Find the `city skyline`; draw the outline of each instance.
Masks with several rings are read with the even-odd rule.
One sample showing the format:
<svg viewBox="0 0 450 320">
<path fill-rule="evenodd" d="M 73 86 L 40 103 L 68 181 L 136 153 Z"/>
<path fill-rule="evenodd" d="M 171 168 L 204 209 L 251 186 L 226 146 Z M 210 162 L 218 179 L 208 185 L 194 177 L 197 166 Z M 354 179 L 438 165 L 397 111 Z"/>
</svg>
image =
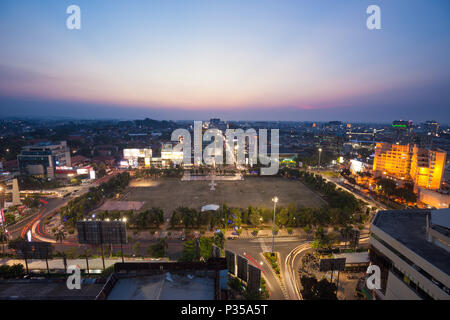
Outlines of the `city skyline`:
<svg viewBox="0 0 450 320">
<path fill-rule="evenodd" d="M 68 30 L 65 25 L 68 15 L 65 11 L 72 1 L 50 1 L 43 5 L 28 1 L 20 2 L 4 1 L 0 6 L 0 38 L 8 44 L 0 54 L 0 117 L 63 117 L 91 119 L 125 119 L 146 118 L 175 120 L 220 118 L 230 120 L 328 121 L 332 120 L 386 122 L 396 118 L 418 122 L 435 119 L 442 123 L 449 123 L 450 85 L 450 46 L 448 41 L 450 22 L 445 15 L 450 6 L 446 1 L 397 1 L 393 3 L 377 1 L 381 9 L 382 30 L 366 29 L 366 9 L 374 1 L 349 1 L 337 3 L 332 1 L 286 1 L 281 5 L 273 1 L 245 2 L 229 1 L 211 2 L 197 1 L 166 4 L 162 1 L 104 2 L 77 1 L 81 11 L 81 30 Z"/>
</svg>

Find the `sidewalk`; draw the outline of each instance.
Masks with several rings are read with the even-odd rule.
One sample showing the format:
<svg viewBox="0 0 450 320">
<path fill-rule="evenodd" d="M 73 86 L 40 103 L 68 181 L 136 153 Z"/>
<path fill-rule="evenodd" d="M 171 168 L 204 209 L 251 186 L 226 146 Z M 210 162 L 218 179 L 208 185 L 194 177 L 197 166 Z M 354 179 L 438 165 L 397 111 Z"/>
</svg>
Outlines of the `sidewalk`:
<svg viewBox="0 0 450 320">
<path fill-rule="evenodd" d="M 27 260 L 29 270 L 47 270 L 47 268 L 45 260 Z M 90 270 L 102 270 L 103 266 L 102 259 L 100 258 L 93 258 L 88 260 Z M 48 261 L 49 269 L 64 269 L 63 258 L 55 258 Z M 132 258 L 124 257 L 125 262 L 144 262 L 165 261 L 169 260 L 166 258 L 161 259 L 141 258 Z M 67 259 L 67 266 L 78 265 L 82 269 L 86 269 L 86 259 Z M 0 265 L 5 265 L 21 264 L 25 267 L 25 261 L 20 259 L 0 259 Z M 122 261 L 121 257 L 115 258 L 105 258 L 105 266 L 106 268 L 115 264 Z"/>
<path fill-rule="evenodd" d="M 238 239 L 250 239 L 263 238 L 272 237 L 272 229 L 264 229 L 260 230 L 259 228 L 248 228 L 248 230 L 243 229 L 241 234 L 238 237 Z M 299 237 L 304 238 L 309 235 L 300 228 L 293 228 L 292 233 L 288 233 L 286 229 L 282 229 L 278 231 L 274 238 L 287 237 Z M 236 235 L 233 235 L 234 230 L 227 230 L 225 234 L 225 238 L 232 237 L 236 237 Z M 259 230 L 257 235 L 255 237 L 252 233 L 254 229 Z"/>
</svg>

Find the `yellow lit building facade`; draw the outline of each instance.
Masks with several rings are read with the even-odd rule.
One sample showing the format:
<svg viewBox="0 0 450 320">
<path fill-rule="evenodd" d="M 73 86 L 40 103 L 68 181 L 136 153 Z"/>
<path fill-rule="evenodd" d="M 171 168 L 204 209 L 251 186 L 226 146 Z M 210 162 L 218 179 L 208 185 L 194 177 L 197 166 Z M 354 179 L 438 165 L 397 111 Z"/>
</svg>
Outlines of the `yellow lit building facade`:
<svg viewBox="0 0 450 320">
<path fill-rule="evenodd" d="M 411 161 L 411 157 L 409 145 L 400 145 L 385 143 L 376 143 L 374 163 L 373 166 L 373 170 L 376 176 L 385 175 L 392 176 L 401 179 L 409 179 L 410 175 Z"/>
<path fill-rule="evenodd" d="M 413 149 L 411 167 L 411 176 L 414 182 L 415 186 L 435 190 L 440 188 L 446 160 L 446 153 L 442 150 L 432 150 L 420 148 L 415 145 Z"/>
<path fill-rule="evenodd" d="M 432 150 L 420 148 L 416 145 L 400 145 L 385 143 L 377 143 L 375 151 L 375 157 L 373 166 L 374 176 L 389 176 L 404 180 L 412 180 L 416 188 L 421 187 L 428 189 L 435 190 L 440 188 L 446 160 L 446 152 L 440 149 Z"/>
</svg>

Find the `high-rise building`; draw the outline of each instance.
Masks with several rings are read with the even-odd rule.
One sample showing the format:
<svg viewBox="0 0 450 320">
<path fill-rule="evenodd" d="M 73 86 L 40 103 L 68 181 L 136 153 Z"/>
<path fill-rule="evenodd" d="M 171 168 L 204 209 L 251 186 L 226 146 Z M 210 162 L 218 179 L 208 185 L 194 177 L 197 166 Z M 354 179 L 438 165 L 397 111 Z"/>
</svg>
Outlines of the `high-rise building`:
<svg viewBox="0 0 450 320">
<path fill-rule="evenodd" d="M 70 151 L 66 141 L 62 141 L 58 144 L 49 142 L 41 143 L 35 145 L 23 147 L 20 154 L 18 157 L 19 169 L 22 174 L 45 176 L 54 179 L 56 167 L 71 167 L 71 161 Z"/>
<path fill-rule="evenodd" d="M 183 161 L 184 157 L 184 153 L 181 151 L 175 151 L 174 152 L 172 143 L 165 143 L 162 145 L 161 152 L 161 160 L 163 161 L 163 165 L 166 165 L 172 162 L 175 164 L 181 164 Z"/>
<path fill-rule="evenodd" d="M 378 212 L 371 226 L 370 245 L 370 262 L 380 268 L 381 289 L 374 289 L 377 298 L 391 300 L 450 300 L 450 208 L 440 210 L 404 210 L 382 211 Z"/>
<path fill-rule="evenodd" d="M 128 162 L 128 165 L 136 169 L 139 165 L 139 162 L 142 158 L 144 162 L 142 166 L 149 167 L 150 167 L 150 164 L 152 156 L 152 149 L 150 148 L 146 148 L 142 149 L 123 149 L 123 155 L 124 159 Z"/>
<path fill-rule="evenodd" d="M 433 136 L 437 136 L 438 134 L 439 128 L 439 124 L 437 121 L 433 120 L 430 120 L 425 122 L 425 127 L 428 133 L 429 134 Z"/>
<path fill-rule="evenodd" d="M 411 158 L 410 149 L 409 145 L 401 145 L 385 143 L 377 143 L 375 149 L 375 156 L 373 166 L 373 170 L 376 175 L 386 175 L 393 176 L 400 179 L 409 179 L 411 164 Z"/>
<path fill-rule="evenodd" d="M 412 121 L 398 120 L 392 122 L 392 127 L 394 134 L 394 141 L 398 143 L 405 144 L 410 143 L 411 135 L 413 127 L 413 125 Z"/>
<path fill-rule="evenodd" d="M 375 154 L 373 169 L 375 176 L 388 176 L 399 179 L 406 180 L 410 180 L 414 183 L 415 187 L 421 187 L 434 190 L 439 189 L 441 184 L 446 158 L 446 152 L 439 149 L 428 149 L 422 148 L 416 145 L 404 145 L 384 143 L 376 143 Z"/>
<path fill-rule="evenodd" d="M 411 168 L 411 176 L 415 186 L 433 190 L 440 189 L 446 158 L 446 152 L 442 150 L 433 150 L 421 148 L 414 144 L 412 155 Z"/>
</svg>

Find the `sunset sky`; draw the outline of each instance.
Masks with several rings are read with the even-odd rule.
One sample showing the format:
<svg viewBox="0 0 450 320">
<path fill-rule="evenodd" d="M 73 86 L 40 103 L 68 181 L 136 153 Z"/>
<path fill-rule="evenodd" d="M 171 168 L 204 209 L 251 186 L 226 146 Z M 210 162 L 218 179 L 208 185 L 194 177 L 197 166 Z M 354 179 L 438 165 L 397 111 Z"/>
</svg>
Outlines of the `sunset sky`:
<svg viewBox="0 0 450 320">
<path fill-rule="evenodd" d="M 304 0 L 206 0 L 114 1 L 92 0 L 0 0 L 0 116 L 102 118 L 207 119 L 215 117 L 231 120 L 315 120 L 390 121 L 397 119 L 420 121 L 434 119 L 450 124 L 450 0 L 438 0 Z M 381 7 L 382 30 L 367 30 L 366 25 L 366 9 L 372 3 Z M 81 9 L 81 30 L 67 30 L 66 25 L 66 7 L 76 3 Z"/>
</svg>

